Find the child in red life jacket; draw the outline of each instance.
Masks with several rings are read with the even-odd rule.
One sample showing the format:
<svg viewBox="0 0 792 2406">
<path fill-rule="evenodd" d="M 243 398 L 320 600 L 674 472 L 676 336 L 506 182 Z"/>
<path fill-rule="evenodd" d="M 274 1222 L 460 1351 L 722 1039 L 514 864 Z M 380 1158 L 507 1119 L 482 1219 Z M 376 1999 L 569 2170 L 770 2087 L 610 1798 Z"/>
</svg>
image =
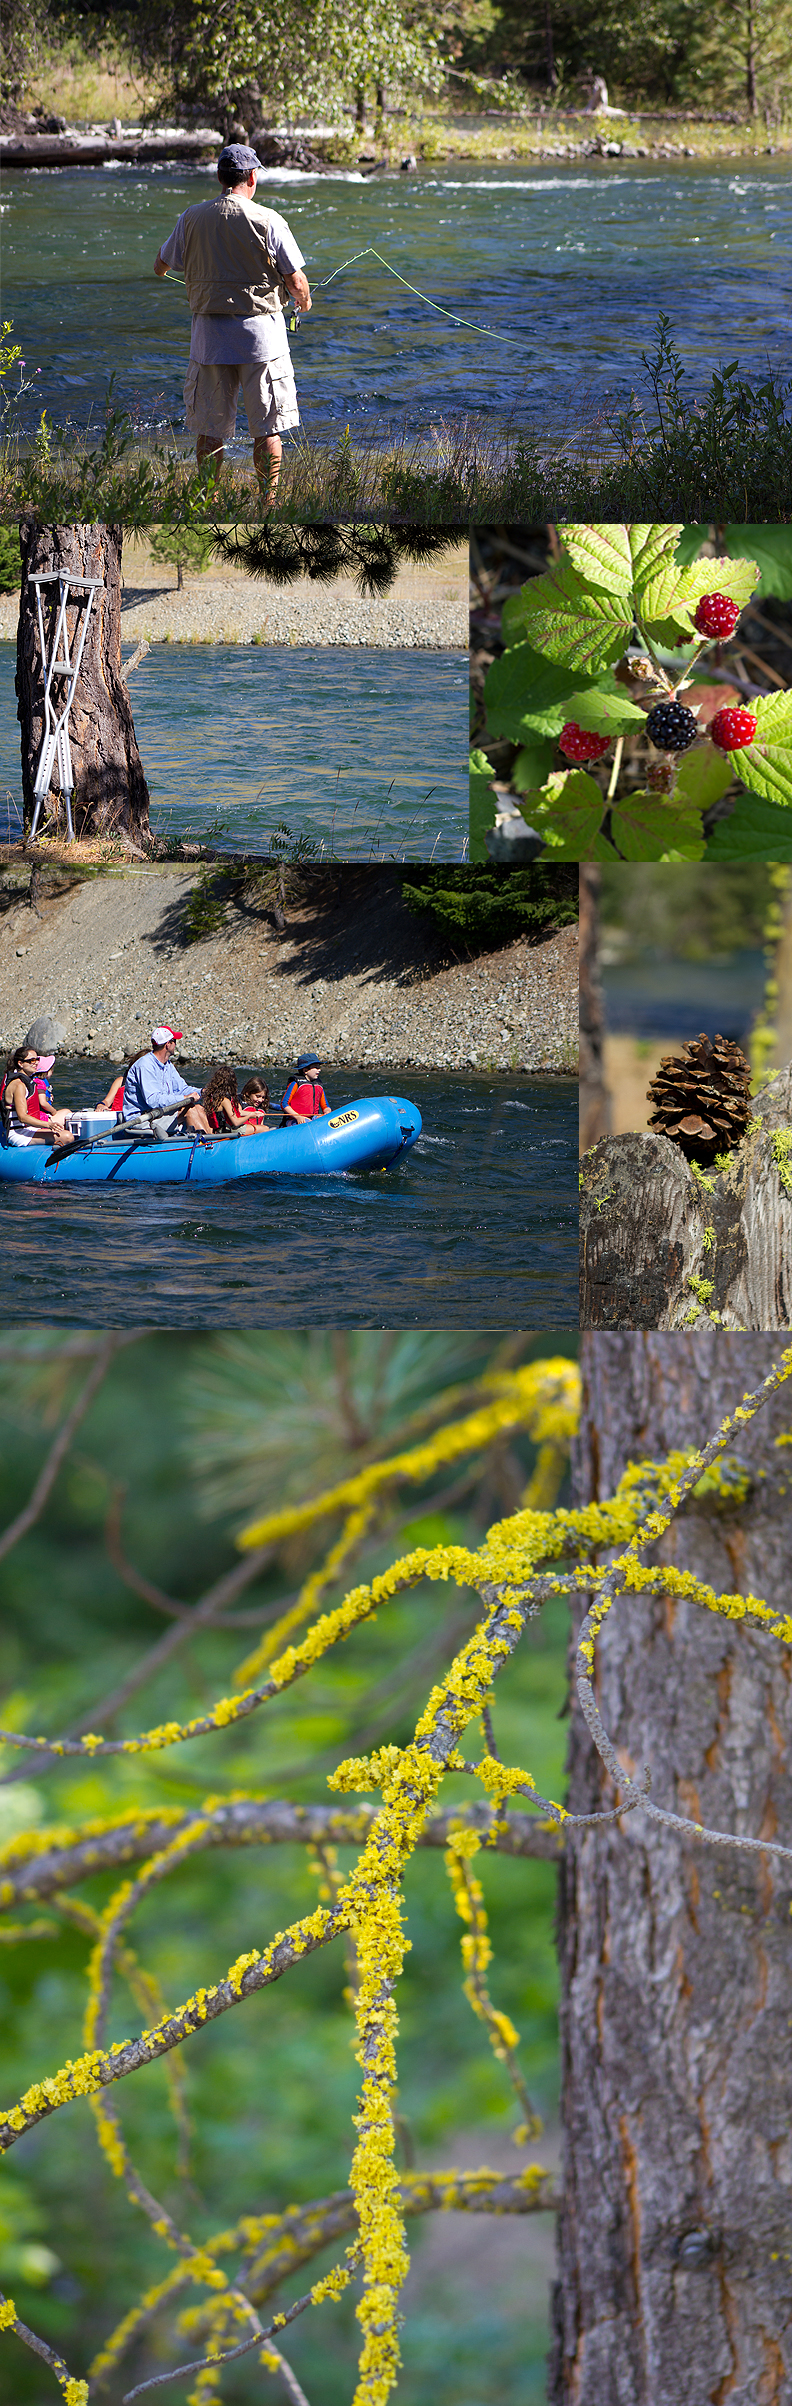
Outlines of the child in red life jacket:
<svg viewBox="0 0 792 2406">
<path fill-rule="evenodd" d="M 317 1055 L 302 1055 L 297 1062 L 295 1075 L 285 1090 L 282 1105 L 285 1124 L 299 1123 L 328 1113 L 330 1108 L 318 1075 L 321 1064 Z"/>
<path fill-rule="evenodd" d="M 263 1080 L 254 1076 L 243 1087 L 240 1099 L 240 1108 L 244 1114 L 246 1131 L 251 1132 L 269 1129 L 267 1116 L 270 1102 L 269 1088 Z"/>
</svg>

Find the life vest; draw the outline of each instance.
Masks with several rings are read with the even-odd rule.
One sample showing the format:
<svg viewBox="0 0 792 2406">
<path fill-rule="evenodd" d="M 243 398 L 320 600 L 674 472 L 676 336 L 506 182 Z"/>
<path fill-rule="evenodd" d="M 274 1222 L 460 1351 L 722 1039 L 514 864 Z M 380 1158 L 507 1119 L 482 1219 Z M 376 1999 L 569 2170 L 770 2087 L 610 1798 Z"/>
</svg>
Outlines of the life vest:
<svg viewBox="0 0 792 2406">
<path fill-rule="evenodd" d="M 188 303 L 193 314 L 248 317 L 261 314 L 282 315 L 282 293 L 286 289 L 273 259 L 271 222 L 267 211 L 232 191 L 193 206 L 183 213 L 184 271 Z"/>
<path fill-rule="evenodd" d="M 282 1109 L 288 1105 L 299 1112 L 301 1116 L 310 1118 L 321 1115 L 327 1106 L 327 1100 L 322 1086 L 318 1081 L 304 1077 L 299 1080 L 295 1079 L 284 1093 Z"/>
<path fill-rule="evenodd" d="M 53 1104 L 52 1091 L 48 1078 L 41 1072 L 27 1073 L 18 1068 L 4 1073 L 0 1087 L 0 1110 L 6 1129 L 15 1133 L 26 1133 L 24 1124 L 15 1110 L 6 1100 L 6 1089 L 19 1078 L 26 1090 L 30 1115 L 44 1123 L 48 1113 L 42 1109 L 40 1097 L 44 1098 L 50 1110 Z"/>
</svg>

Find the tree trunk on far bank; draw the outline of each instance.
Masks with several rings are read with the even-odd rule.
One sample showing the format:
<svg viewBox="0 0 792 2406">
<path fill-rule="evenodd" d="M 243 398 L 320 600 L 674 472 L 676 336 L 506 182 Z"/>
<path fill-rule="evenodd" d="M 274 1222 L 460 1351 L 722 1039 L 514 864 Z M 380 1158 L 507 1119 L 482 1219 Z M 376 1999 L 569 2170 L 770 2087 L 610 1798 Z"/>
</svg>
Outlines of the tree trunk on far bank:
<svg viewBox="0 0 792 2406">
<path fill-rule="evenodd" d="M 69 722 L 74 778 L 73 810 L 76 835 L 126 838 L 137 844 L 149 834 L 149 795 L 136 739 L 130 703 L 121 669 L 121 529 L 100 525 L 39 528 L 31 519 L 21 525 L 22 580 L 18 631 L 16 688 L 21 735 L 24 821 L 29 828 L 34 810 L 33 785 L 42 745 L 44 675 L 32 575 L 60 571 L 88 578 L 103 578 L 103 590 L 96 593 Z M 53 621 L 52 588 L 44 590 L 44 616 L 48 642 Z M 76 605 L 66 611 L 70 644 L 79 615 Z M 51 786 L 46 812 L 56 814 L 59 792 Z M 57 690 L 61 693 L 65 680 L 58 679 Z"/>
<path fill-rule="evenodd" d="M 605 1078 L 603 1057 L 604 1011 L 598 960 L 600 871 L 597 867 L 580 864 L 580 1149 L 583 1154 L 599 1139 L 609 1133 L 611 1124 L 610 1097 Z"/>
<path fill-rule="evenodd" d="M 562 1979 L 564 2178 L 550 2399 L 553 2406 L 788 2406 L 792 2393 L 792 2057 L 790 2047 L 790 1867 L 769 1856 L 740 1855 L 668 1832 L 635 1812 L 612 1824 L 567 1834 L 561 1873 L 559 1932 Z M 650 1766 L 655 1801 L 720 1829 L 792 1843 L 792 1651 L 769 1635 L 680 1599 L 629 1597 L 614 1605 L 598 1645 L 598 1703 L 619 1755 L 635 1775 Z M 698 1444 L 767 1372 L 778 1349 L 768 1336 L 591 1334 L 582 1343 L 583 1405 L 575 1468 L 576 1502 L 607 1497 L 630 1460 Z M 659 1558 L 692 1570 L 719 1591 L 753 1591 L 786 1613 L 792 1567 L 792 1502 L 787 1455 L 775 1442 L 789 1427 L 790 1397 L 783 1387 L 740 1436 L 735 1450 L 752 1483 L 743 1503 L 690 1499 L 659 1548 Z M 615 1793 L 575 1703 L 571 1722 L 569 1808 L 584 1815 L 613 1807 Z"/>
</svg>

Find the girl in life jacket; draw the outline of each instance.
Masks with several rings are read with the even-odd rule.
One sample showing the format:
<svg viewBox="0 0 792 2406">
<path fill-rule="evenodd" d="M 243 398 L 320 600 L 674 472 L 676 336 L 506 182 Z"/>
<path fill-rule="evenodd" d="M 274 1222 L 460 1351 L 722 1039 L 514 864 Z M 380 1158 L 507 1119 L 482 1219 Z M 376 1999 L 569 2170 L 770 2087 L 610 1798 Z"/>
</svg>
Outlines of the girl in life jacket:
<svg viewBox="0 0 792 2406">
<path fill-rule="evenodd" d="M 222 1065 L 214 1070 L 202 1093 L 201 1100 L 213 1133 L 250 1133 L 255 1128 L 269 1133 L 263 1113 L 269 1102 L 268 1088 L 261 1081 L 253 1080 L 246 1086 L 241 1103 L 238 1096 L 236 1075 L 231 1065 Z M 264 1098 L 253 1115 L 247 1098 L 251 1087 Z"/>
<path fill-rule="evenodd" d="M 34 1047 L 22 1046 L 9 1056 L 0 1088 L 0 1103 L 5 1141 L 12 1145 L 47 1141 L 59 1146 L 73 1142 L 69 1111 L 54 1111 L 52 1093 L 47 1073 L 55 1056 L 39 1056 Z"/>
<path fill-rule="evenodd" d="M 318 1055 L 302 1055 L 297 1062 L 295 1075 L 288 1085 L 283 1097 L 282 1108 L 284 1116 L 283 1125 L 299 1124 L 314 1117 L 327 1114 L 330 1108 L 318 1075 L 321 1066 Z"/>
</svg>

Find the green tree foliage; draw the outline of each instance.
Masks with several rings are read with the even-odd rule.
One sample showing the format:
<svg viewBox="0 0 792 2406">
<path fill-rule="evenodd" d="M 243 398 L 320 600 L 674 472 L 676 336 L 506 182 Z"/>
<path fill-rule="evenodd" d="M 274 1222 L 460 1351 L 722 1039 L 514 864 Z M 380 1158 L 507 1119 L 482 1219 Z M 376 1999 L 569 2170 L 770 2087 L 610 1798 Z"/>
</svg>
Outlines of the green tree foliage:
<svg viewBox="0 0 792 2406">
<path fill-rule="evenodd" d="M 601 908 L 603 928 L 619 930 L 619 959 L 645 958 L 649 949 L 690 961 L 706 961 L 744 949 L 761 948 L 766 939 L 766 923 L 772 892 L 770 866 L 760 862 L 717 864 L 706 862 L 693 864 L 603 863 L 601 873 Z"/>
<path fill-rule="evenodd" d="M 220 0 L 216 7 L 202 0 L 123 0 L 120 7 L 97 9 L 81 21 L 101 43 L 108 21 L 123 40 L 151 90 L 160 102 L 206 112 L 225 124 L 242 109 L 254 124 L 269 114 L 309 109 L 320 112 L 355 103 L 361 91 L 373 100 L 376 87 L 386 84 L 392 94 L 409 83 L 437 91 L 443 78 L 438 46 L 429 15 L 388 0 L 381 6 L 369 0 L 279 0 Z"/>
<path fill-rule="evenodd" d="M 482 1399 L 481 1380 L 551 1352 L 572 1355 L 575 1340 L 414 1331 L 99 1338 L 42 1331 L 5 1340 L 0 1356 L 0 1515 L 13 1523 L 65 1428 L 61 1464 L 31 1526 L 0 1542 L 0 1718 L 6 1727 L 98 1728 L 111 1738 L 235 1694 L 234 1671 L 292 1606 L 339 1525 L 298 1528 L 260 1559 L 235 1547 L 240 1517 L 297 1503 L 372 1463 L 427 1440 Z M 175 2090 L 162 2064 L 124 2085 L 119 2114 L 130 2155 L 177 2224 L 205 2237 L 249 2208 L 274 2211 L 345 2187 L 357 2084 L 341 1952 L 331 1946 L 304 1962 L 291 1989 L 285 1979 L 191 2040 Z M 425 1585 L 403 1595 L 267 1709 L 203 1740 L 148 1755 L 46 1761 L 4 1751 L 0 1839 L 131 1814 L 189 1815 L 211 1790 L 219 1802 L 243 1791 L 296 1804 L 327 1796 L 326 1777 L 351 1751 L 409 1738 L 434 1680 L 479 1615 L 474 1594 Z M 134 2299 L 175 2261 L 106 2167 L 84 2102 L 67 2108 L 4 2159 L 0 2192 L 0 2285 L 24 2321 L 81 2371 Z M 420 1850 L 409 1874 L 410 1953 L 400 1987 L 400 2161 L 448 2162 L 453 2132 L 464 2129 L 480 2162 L 499 2144 L 518 2173 L 507 2079 L 459 1986 L 459 1924 L 438 1856 Z M 142 1902 L 130 1939 L 169 2006 L 318 1901 L 322 1867 L 294 1843 L 206 1850 Z M 6 2101 L 80 2048 L 91 1920 L 126 1876 L 122 1863 L 4 1914 L 26 1934 L 0 1957 L 2 2096 Z M 539 2406 L 544 2384 L 541 2316 L 525 2335 L 523 2283 L 477 2302 L 453 2284 L 420 2293 L 421 2225 L 415 2225 L 419 2312 L 405 2343 L 404 2406 L 429 2395 L 448 2406 L 468 2394 L 491 2406 Z M 526 1429 L 516 1426 L 451 1465 L 388 1485 L 382 1514 L 316 1605 L 319 1611 L 414 1545 L 478 1544 L 491 1521 L 514 1511 L 538 1460 Z M 552 2100 L 556 2070 L 551 1862 L 482 1857 L 497 2004 L 522 2030 L 521 2064 L 533 2098 Z M 551 1602 L 500 1683 L 495 1722 L 505 1760 L 529 1759 L 544 1793 L 557 1793 L 563 1749 L 564 1606 Z M 287 2349 L 312 2402 L 349 2406 L 357 2351 L 353 2310 L 344 2301 L 296 2324 Z M 200 2352 L 194 2333 L 175 2334 L 175 2313 L 153 2325 L 101 2394 L 114 2406 L 133 2381 Z M 0 2333 L 1 2406 L 43 2406 L 57 2383 L 6 2329 Z M 158 2017 L 159 2005 L 139 2006 L 123 1978 L 114 1995 L 108 2037 L 120 2039 Z M 255 2354 L 232 2369 L 222 2393 L 239 2406 L 262 2396 Z M 213 1585 L 244 1572 L 245 1583 L 200 1624 L 180 1618 Z M 338 2257 L 338 2245 L 312 2261 L 308 2280 Z M 287 2269 L 286 2301 L 306 2283 Z"/>
<path fill-rule="evenodd" d="M 537 939 L 578 918 L 578 880 L 576 868 L 540 863 L 516 871 L 494 865 L 445 868 L 428 864 L 420 869 L 412 869 L 402 878 L 402 892 L 410 910 L 427 914 L 447 932 L 452 932 L 472 949 L 503 943 L 521 933 Z"/>
<path fill-rule="evenodd" d="M 213 529 L 196 526 L 180 526 L 176 523 L 170 525 L 163 524 L 152 528 L 148 535 L 149 549 L 154 560 L 163 564 L 173 564 L 177 569 L 179 591 L 183 584 L 183 572 L 186 567 L 196 573 L 203 572 L 208 565 L 215 547 Z"/>
<path fill-rule="evenodd" d="M 21 559 L 18 533 L 17 529 L 3 526 L 0 530 L 0 593 L 7 594 L 19 591 L 21 582 Z"/>
</svg>

